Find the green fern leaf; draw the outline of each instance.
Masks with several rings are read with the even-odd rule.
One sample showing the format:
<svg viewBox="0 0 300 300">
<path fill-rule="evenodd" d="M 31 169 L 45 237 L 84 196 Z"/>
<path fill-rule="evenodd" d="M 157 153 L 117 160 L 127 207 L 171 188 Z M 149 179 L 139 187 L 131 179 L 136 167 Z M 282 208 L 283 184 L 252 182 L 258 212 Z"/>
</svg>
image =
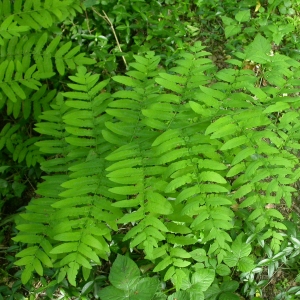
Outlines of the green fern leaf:
<svg viewBox="0 0 300 300">
<path fill-rule="evenodd" d="M 173 208 L 169 201 L 163 197 L 163 196 L 158 193 L 152 192 L 147 192 L 147 196 L 146 196 L 148 200 L 147 208 L 150 212 L 155 213 L 159 213 L 163 215 L 167 215 L 172 213 L 174 209 Z"/>
</svg>

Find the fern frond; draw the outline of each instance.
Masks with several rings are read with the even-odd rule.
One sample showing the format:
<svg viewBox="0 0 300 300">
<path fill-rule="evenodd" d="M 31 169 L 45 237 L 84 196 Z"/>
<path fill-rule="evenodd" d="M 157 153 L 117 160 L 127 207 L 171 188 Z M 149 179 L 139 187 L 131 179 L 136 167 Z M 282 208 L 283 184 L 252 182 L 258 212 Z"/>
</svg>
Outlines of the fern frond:
<svg viewBox="0 0 300 300">
<path fill-rule="evenodd" d="M 14 20 L 14 16 L 12 15 L 10 15 L 3 21 L 0 27 L 0 45 L 4 45 L 4 39 L 8 40 L 12 38 L 14 36 L 20 37 L 20 33 L 22 33 L 30 30 L 30 27 L 28 26 L 18 26 L 16 22 Z"/>
<path fill-rule="evenodd" d="M 55 212 L 51 205 L 57 201 L 58 195 L 64 190 L 60 185 L 68 179 L 68 175 L 60 175 L 61 172 L 67 173 L 69 161 L 65 159 L 62 163 L 59 158 L 54 158 L 40 163 L 45 171 L 52 173 L 51 176 L 43 176 L 44 181 L 38 187 L 37 192 L 42 198 L 32 200 L 28 206 L 26 212 L 22 214 L 18 224 L 19 233 L 14 239 L 21 242 L 29 244 L 33 244 L 29 251 L 24 251 L 19 254 L 21 259 L 16 262 L 17 265 L 26 265 L 22 275 L 22 282 L 26 283 L 31 277 L 35 270 L 41 277 L 43 273 L 43 267 L 51 267 L 55 257 L 49 252 L 53 249 L 52 242 L 53 235 L 52 230 L 53 226 L 57 224 L 59 220 L 55 218 Z M 55 145 L 60 147 L 59 154 L 62 155 L 67 151 L 67 145 L 64 141 L 64 126 L 57 127 L 61 130 L 55 132 L 54 138 L 47 141 L 40 141 L 36 143 L 36 147 L 44 148 L 44 152 L 52 154 L 52 149 L 48 145 Z M 62 123 L 62 114 L 69 108 L 66 108 L 61 97 L 57 97 L 57 103 L 52 105 L 52 110 L 43 114 L 40 118 L 57 124 Z M 16 157 L 20 158 L 23 151 L 26 155 L 27 148 L 20 149 L 18 154 L 19 148 L 16 148 L 14 153 Z M 30 144 L 33 140 L 28 140 L 25 144 Z M 43 129 L 43 122 L 38 127 Z M 51 136 L 50 130 L 47 135 Z M 6 134 L 8 134 L 11 129 L 9 129 Z M 30 161 L 30 158 L 25 157 Z"/>
<path fill-rule="evenodd" d="M 69 87 L 75 91 L 62 93 L 67 99 L 64 112 L 58 112 L 50 115 L 44 114 L 48 121 L 46 127 L 41 123 L 38 130 L 46 132 L 50 125 L 53 129 L 53 135 L 58 136 L 60 132 L 55 122 L 62 114 L 65 124 L 61 128 L 66 131 L 62 140 L 52 141 L 42 141 L 38 143 L 42 151 L 50 153 L 66 153 L 63 157 L 45 162 L 41 167 L 48 171 L 62 172 L 64 167 L 67 167 L 69 176 L 60 179 L 64 180 L 56 183 L 59 187 L 54 190 L 54 194 L 50 196 L 58 195 L 57 200 L 52 205 L 57 223 L 53 230 L 52 237 L 56 242 L 50 254 L 57 255 L 57 266 L 66 271 L 69 281 L 76 286 L 76 276 L 80 268 L 84 269 L 87 276 L 91 269 L 91 262 L 101 264 L 100 258 L 107 259 L 110 250 L 107 242 L 111 240 L 110 229 L 117 229 L 116 220 L 122 216 L 120 209 L 112 205 L 111 199 L 115 199 L 115 195 L 108 191 L 112 184 L 105 176 L 107 163 L 104 159 L 105 153 L 110 149 L 110 145 L 102 138 L 101 132 L 98 128 L 102 128 L 109 117 L 102 114 L 111 100 L 109 93 L 100 93 L 108 83 L 108 80 L 99 82 L 99 75 L 90 75 L 84 67 L 79 67 L 76 76 L 69 76 L 74 83 L 70 83 Z M 54 183 L 57 175 L 52 180 L 45 181 L 44 185 Z M 64 151 L 60 150 L 61 145 L 65 145 Z M 44 192 L 40 187 L 37 192 Z"/>
<path fill-rule="evenodd" d="M 0 21 L 11 15 L 14 19 L 20 26 L 24 26 L 29 27 L 37 31 L 41 30 L 41 28 L 47 28 L 51 27 L 54 23 L 63 21 L 70 16 L 74 16 L 76 11 L 82 12 L 79 1 L 75 0 L 70 0 L 64 1 L 58 0 L 54 0 L 43 2 L 39 0 L 34 1 L 26 0 L 17 0 L 11 3 L 11 1 L 3 0 L 0 4 L 3 8 L 0 14 Z"/>
</svg>

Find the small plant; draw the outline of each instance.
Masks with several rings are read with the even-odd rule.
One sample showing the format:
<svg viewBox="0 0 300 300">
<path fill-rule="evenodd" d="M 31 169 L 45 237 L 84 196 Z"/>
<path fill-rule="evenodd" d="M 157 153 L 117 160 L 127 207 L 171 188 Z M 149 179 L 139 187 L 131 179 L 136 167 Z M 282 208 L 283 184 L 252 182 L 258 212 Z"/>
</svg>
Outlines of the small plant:
<svg viewBox="0 0 300 300">
<path fill-rule="evenodd" d="M 15 217 L 16 226 L 11 227 L 12 242 L 7 234 L 12 217 L 1 216 L 0 243 L 5 243 L 6 262 L 1 270 L 12 289 L 0 288 L 3 297 L 79 299 L 167 299 L 218 300 L 267 297 L 266 292 L 271 285 L 276 288 L 273 297 L 297 297 L 299 242 L 296 223 L 298 218 L 292 211 L 299 178 L 300 65 L 297 54 L 296 31 L 298 2 L 280 1 L 259 2 L 250 0 L 234 1 L 146 1 L 53 0 L 41 1 L 19 0 L 0 0 L 0 111 L 3 117 L 0 121 L 0 208 L 5 213 L 9 203 L 17 203 L 15 211 L 25 204 Z M 278 276 L 285 268 L 289 268 L 289 283 Z"/>
<path fill-rule="evenodd" d="M 129 257 L 118 255 L 116 259 L 112 265 L 110 270 L 109 279 L 111 286 L 106 287 L 99 291 L 99 295 L 100 299 L 107 300 L 118 299 L 123 300 L 130 299 L 149 300 L 154 299 L 154 295 L 158 292 L 160 284 L 158 278 L 152 277 L 142 277 L 140 270 L 136 264 Z"/>
</svg>

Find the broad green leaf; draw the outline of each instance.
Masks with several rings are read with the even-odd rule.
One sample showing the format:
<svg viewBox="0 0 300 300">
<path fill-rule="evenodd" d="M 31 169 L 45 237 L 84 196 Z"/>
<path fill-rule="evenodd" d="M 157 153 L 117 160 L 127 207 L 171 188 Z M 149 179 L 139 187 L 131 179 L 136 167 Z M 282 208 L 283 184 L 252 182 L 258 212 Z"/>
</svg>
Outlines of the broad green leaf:
<svg viewBox="0 0 300 300">
<path fill-rule="evenodd" d="M 190 294 L 186 291 L 179 291 L 171 295 L 166 299 L 168 300 L 191 300 L 190 298 Z M 201 300 L 203 299 L 198 299 Z"/>
<path fill-rule="evenodd" d="M 212 160 L 213 159 L 200 159 L 199 158 L 198 163 L 199 168 L 204 168 L 212 170 L 224 170 L 228 168 L 226 165 L 220 162 Z"/>
<path fill-rule="evenodd" d="M 249 257 L 242 257 L 239 261 L 237 265 L 239 270 L 242 272 L 250 272 L 253 268 L 254 270 L 255 265 L 253 259 Z"/>
<path fill-rule="evenodd" d="M 98 296 L 100 296 L 100 299 L 111 300 L 124 300 L 128 296 L 128 292 L 123 290 L 121 290 L 113 286 L 108 286 L 102 289 L 98 292 Z"/>
<path fill-rule="evenodd" d="M 235 254 L 231 253 L 230 253 L 224 258 L 224 262 L 231 268 L 236 266 L 239 260 L 239 256 L 238 258 Z"/>
<path fill-rule="evenodd" d="M 242 239 L 241 235 L 237 237 L 237 238 L 233 243 L 231 248 L 233 252 L 236 256 L 240 258 L 242 257 L 246 257 L 251 253 L 251 249 L 252 249 L 250 244 L 247 244 L 242 241 Z"/>
<path fill-rule="evenodd" d="M 223 264 L 219 264 L 221 265 L 218 265 L 216 269 L 216 273 L 221 276 L 225 276 L 230 275 L 231 271 L 229 267 Z"/>
<path fill-rule="evenodd" d="M 221 296 L 217 299 L 222 300 L 238 300 L 242 299 L 236 294 L 231 292 L 223 292 L 219 295 Z M 254 298 L 253 298 L 251 299 L 256 299 Z M 258 299 L 263 299 L 261 298 L 260 298 Z"/>
<path fill-rule="evenodd" d="M 193 273 L 191 281 L 193 283 L 199 283 L 201 286 L 201 291 L 204 292 L 208 289 L 214 280 L 215 278 L 215 274 L 214 270 L 210 269 L 199 269 Z"/>
<path fill-rule="evenodd" d="M 225 281 L 222 283 L 220 287 L 222 291 L 235 292 L 239 287 L 239 283 L 236 281 L 232 280 L 230 281 Z"/>
<path fill-rule="evenodd" d="M 138 267 L 129 257 L 125 256 L 118 255 L 112 266 L 110 270 L 109 279 L 112 285 L 117 288 L 123 290 L 128 290 L 132 289 L 140 275 L 140 271 Z"/>
<path fill-rule="evenodd" d="M 253 42 L 250 44 L 246 50 L 246 59 L 252 60 L 255 62 L 263 64 L 269 61 L 270 60 L 270 56 L 271 46 L 270 42 L 260 34 L 258 34 L 255 38 Z"/>
<path fill-rule="evenodd" d="M 201 284 L 199 283 L 195 283 L 197 284 L 193 284 L 188 290 L 190 295 L 190 300 L 204 300 L 205 298 L 204 294 L 201 290 Z"/>
<path fill-rule="evenodd" d="M 163 232 L 168 232 L 168 229 L 163 222 L 159 219 L 153 216 L 147 216 L 144 220 L 146 226 L 152 226 Z"/>
<path fill-rule="evenodd" d="M 249 21 L 250 17 L 250 11 L 248 8 L 247 10 L 243 10 L 238 12 L 235 16 L 235 19 L 239 22 L 244 22 Z"/>
<path fill-rule="evenodd" d="M 157 278 L 151 277 L 152 278 L 147 277 L 149 278 L 144 278 L 140 279 L 133 289 L 131 289 L 129 299 L 136 300 L 144 300 L 153 299 L 153 298 L 159 287 L 159 282 Z"/>
</svg>

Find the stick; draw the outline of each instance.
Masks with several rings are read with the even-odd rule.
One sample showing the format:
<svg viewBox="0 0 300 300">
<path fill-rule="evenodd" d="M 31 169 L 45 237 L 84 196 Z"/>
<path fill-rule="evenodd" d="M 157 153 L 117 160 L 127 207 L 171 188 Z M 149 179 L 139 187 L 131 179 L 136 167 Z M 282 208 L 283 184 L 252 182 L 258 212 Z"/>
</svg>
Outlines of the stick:
<svg viewBox="0 0 300 300">
<path fill-rule="evenodd" d="M 105 12 L 106 11 L 102 11 L 104 15 L 104 16 L 102 15 L 92 7 L 92 9 L 96 14 L 102 18 L 109 24 L 114 35 L 115 39 L 116 40 L 119 51 L 122 52 L 122 50 L 117 36 L 112 23 Z M 122 58 L 126 67 L 127 70 L 128 66 L 126 60 L 124 56 L 122 56 Z"/>
</svg>

